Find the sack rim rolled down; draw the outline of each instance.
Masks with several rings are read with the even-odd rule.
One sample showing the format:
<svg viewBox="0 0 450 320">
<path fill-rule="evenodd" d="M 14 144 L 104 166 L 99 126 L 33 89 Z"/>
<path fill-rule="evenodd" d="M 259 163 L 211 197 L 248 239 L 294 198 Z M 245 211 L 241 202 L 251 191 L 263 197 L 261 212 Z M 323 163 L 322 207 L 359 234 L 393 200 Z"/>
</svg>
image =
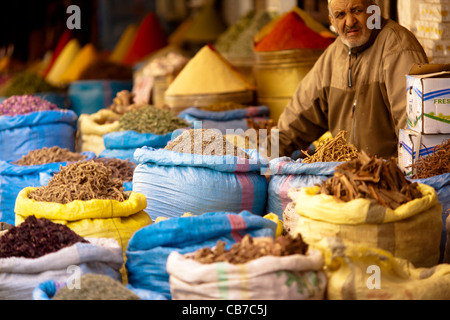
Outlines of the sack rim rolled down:
<svg viewBox="0 0 450 320">
<path fill-rule="evenodd" d="M 17 222 L 19 216 L 25 218 L 31 216 L 38 218 L 45 218 L 51 220 L 57 220 L 76 221 L 84 219 L 101 219 L 108 218 L 129 217 L 144 210 L 147 206 L 147 199 L 143 194 L 132 192 L 127 200 L 124 201 L 95 199 L 86 201 L 76 200 L 67 204 L 63 204 L 52 202 L 42 202 L 31 199 L 28 196 L 31 191 L 38 188 L 28 187 L 21 190 L 17 197 L 15 206 L 16 218 Z"/>
<path fill-rule="evenodd" d="M 43 125 L 55 123 L 65 123 L 72 126 L 76 129 L 78 117 L 74 111 L 65 109 L 59 110 L 52 110 L 32 112 L 30 113 L 11 116 L 4 115 L 0 116 L 0 130 L 7 130 L 38 125 Z"/>
<path fill-rule="evenodd" d="M 314 220 L 330 223 L 350 225 L 365 224 L 374 224 L 395 222 L 410 218 L 439 204 L 436 191 L 433 187 L 423 184 L 418 184 L 419 191 L 423 194 L 422 198 L 412 200 L 400 206 L 394 210 L 380 205 L 373 200 L 367 199 L 357 199 L 347 202 L 340 202 L 333 196 L 322 194 L 315 194 L 319 191 L 319 186 L 299 188 L 299 191 L 293 199 L 296 213 L 304 217 Z M 358 215 L 336 214 L 337 211 L 355 213 Z M 311 197 L 314 197 L 314 201 L 310 201 Z M 304 206 L 308 203 L 308 207 Z"/>
</svg>

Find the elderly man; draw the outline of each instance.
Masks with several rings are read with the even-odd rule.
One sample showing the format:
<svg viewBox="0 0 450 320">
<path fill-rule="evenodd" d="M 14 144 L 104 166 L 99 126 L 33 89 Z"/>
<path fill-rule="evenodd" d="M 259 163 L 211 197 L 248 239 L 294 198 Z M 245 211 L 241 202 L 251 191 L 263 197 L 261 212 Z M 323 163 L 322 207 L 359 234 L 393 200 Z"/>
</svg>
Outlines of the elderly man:
<svg viewBox="0 0 450 320">
<path fill-rule="evenodd" d="M 346 139 L 361 151 L 384 158 L 396 157 L 399 129 L 406 127 L 406 75 L 414 64 L 427 64 L 428 60 L 422 47 L 412 33 L 392 20 L 379 18 L 380 23 L 376 26 L 371 5 L 376 5 L 375 0 L 329 0 L 329 19 L 339 36 L 318 60 L 312 69 L 300 83 L 292 99 L 285 109 L 278 122 L 280 156 L 291 156 L 294 151 L 307 149 L 310 144 L 329 130 L 334 137 L 342 130 L 347 131 Z"/>
</svg>

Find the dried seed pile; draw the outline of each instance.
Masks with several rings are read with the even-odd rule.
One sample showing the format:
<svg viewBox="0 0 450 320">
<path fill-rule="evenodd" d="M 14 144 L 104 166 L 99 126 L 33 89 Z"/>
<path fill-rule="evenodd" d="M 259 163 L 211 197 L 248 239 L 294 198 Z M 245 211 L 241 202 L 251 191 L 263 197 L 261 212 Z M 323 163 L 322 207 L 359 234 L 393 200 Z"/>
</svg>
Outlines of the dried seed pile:
<svg viewBox="0 0 450 320">
<path fill-rule="evenodd" d="M 113 177 L 113 171 L 101 162 L 89 161 L 79 162 L 62 167 L 58 173 L 54 175 L 47 185 L 32 190 L 28 195 L 30 199 L 43 202 L 53 202 L 62 204 L 66 204 L 77 200 L 86 201 L 97 199 L 110 200 L 125 201 L 127 196 L 124 192 L 123 181 L 118 178 Z"/>
<path fill-rule="evenodd" d="M 0 105 L 0 115 L 12 116 L 28 114 L 34 112 L 45 111 L 58 110 L 59 108 L 54 104 L 46 100 L 36 96 L 30 95 L 23 95 L 21 96 L 13 96 L 4 100 Z"/>
<path fill-rule="evenodd" d="M 304 255 L 308 249 L 308 245 L 303 241 L 302 237 L 299 233 L 294 239 L 291 235 L 285 235 L 276 237 L 274 241 L 272 238 L 261 238 L 253 239 L 250 235 L 246 235 L 241 242 L 235 244 L 228 250 L 225 249 L 225 243 L 219 240 L 215 248 L 214 249 L 206 248 L 202 248 L 196 251 L 190 258 L 203 264 L 209 264 L 219 262 L 227 262 L 231 264 L 243 264 L 256 259 L 266 256 L 274 256 L 279 257 L 297 254 Z"/>
<path fill-rule="evenodd" d="M 128 130 L 135 131 L 139 133 L 150 133 L 160 135 L 164 135 L 172 132 L 177 129 L 186 128 L 190 126 L 186 121 L 180 118 L 170 110 L 157 108 L 149 105 L 126 113 L 119 119 L 119 126 L 121 130 L 128 131 Z"/>
<path fill-rule="evenodd" d="M 424 179 L 440 175 L 447 173 L 450 173 L 450 138 L 441 144 L 435 147 L 433 154 L 427 157 L 423 158 L 419 158 L 416 164 L 412 166 L 415 170 L 412 179 Z"/>
<path fill-rule="evenodd" d="M 0 239 L 0 258 L 21 257 L 34 259 L 70 246 L 76 243 L 88 243 L 88 241 L 74 232 L 68 227 L 64 225 L 55 223 L 46 219 L 38 219 L 34 216 L 29 216 L 23 223 L 8 230 Z"/>
<path fill-rule="evenodd" d="M 204 155 L 214 155 L 218 156 L 231 155 L 249 160 L 249 155 L 244 151 L 236 146 L 225 138 L 220 132 L 212 129 L 191 129 L 183 132 L 182 134 L 172 141 L 168 143 L 165 149 L 182 153 L 186 153 Z"/>
<path fill-rule="evenodd" d="M 13 163 L 20 166 L 26 166 L 41 165 L 50 163 L 69 162 L 75 162 L 85 160 L 88 156 L 77 153 L 72 152 L 68 149 L 62 148 L 56 146 L 49 148 L 43 147 L 45 148 L 30 151 L 27 155 L 25 155 L 19 160 Z"/>
<path fill-rule="evenodd" d="M 373 199 L 383 206 L 394 209 L 414 199 L 421 198 L 422 194 L 417 188 L 418 183 L 412 183 L 405 178 L 394 159 L 386 161 L 375 157 L 370 157 L 362 152 L 357 159 L 345 163 L 336 167 L 334 176 L 321 183 L 319 193 L 330 195 L 345 202 L 360 198 Z"/>
<path fill-rule="evenodd" d="M 204 107 L 199 107 L 199 109 L 207 111 L 220 112 L 247 108 L 247 106 L 234 102 L 231 101 L 227 102 L 216 102 Z"/>
<path fill-rule="evenodd" d="M 302 151 L 307 157 L 301 162 L 305 163 L 326 162 L 343 162 L 350 161 L 354 159 L 358 158 L 358 151 L 356 147 L 346 141 L 345 136 L 347 132 L 345 131 L 340 131 L 335 138 L 325 140 L 320 142 L 314 154 L 310 156 L 306 151 Z"/>
<path fill-rule="evenodd" d="M 62 288 L 57 291 L 52 300 L 140 300 L 142 299 L 120 282 L 106 275 L 98 274 L 85 274 L 80 277 L 80 286 L 78 287 L 71 288 L 67 286 Z"/>
<path fill-rule="evenodd" d="M 132 181 L 135 168 L 136 168 L 136 164 L 127 160 L 118 159 L 114 158 L 97 158 L 93 161 L 102 163 L 106 166 L 111 169 L 113 178 L 117 178 L 124 182 L 128 182 Z"/>
</svg>

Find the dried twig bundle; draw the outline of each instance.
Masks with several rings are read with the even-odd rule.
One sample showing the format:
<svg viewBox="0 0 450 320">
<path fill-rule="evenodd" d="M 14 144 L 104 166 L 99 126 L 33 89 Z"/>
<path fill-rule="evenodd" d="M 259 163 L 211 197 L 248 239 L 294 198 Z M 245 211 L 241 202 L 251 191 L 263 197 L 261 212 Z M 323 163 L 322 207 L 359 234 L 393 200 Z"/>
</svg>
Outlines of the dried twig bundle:
<svg viewBox="0 0 450 320">
<path fill-rule="evenodd" d="M 413 175 L 413 179 L 424 179 L 443 174 L 450 173 L 450 138 L 440 145 L 436 146 L 433 154 L 427 157 L 419 159 L 416 164 L 412 165 L 415 172 Z"/>
<path fill-rule="evenodd" d="M 350 161 L 358 157 L 358 151 L 356 147 L 349 143 L 345 140 L 346 131 L 340 131 L 336 137 L 320 142 L 315 153 L 311 155 L 304 151 L 302 151 L 307 157 L 301 162 L 305 163 L 326 162 L 343 162 Z"/>
<path fill-rule="evenodd" d="M 112 176 L 113 171 L 102 163 L 91 160 L 86 162 L 78 162 L 61 168 L 60 172 L 54 175 L 47 186 L 40 187 L 34 190 L 29 193 L 29 198 L 37 201 L 48 202 L 54 202 L 62 204 L 66 204 L 76 200 L 87 201 L 95 199 L 107 199 L 121 201 L 127 200 L 124 192 L 123 181 Z"/>
<path fill-rule="evenodd" d="M 370 157 L 362 151 L 358 159 L 356 159 L 345 163 L 335 168 L 335 175 L 321 184 L 320 189 L 318 193 L 332 195 L 345 202 L 360 198 L 373 199 L 383 206 L 395 209 L 401 205 L 414 199 L 423 197 L 421 193 L 417 188 L 418 183 L 412 183 L 405 178 L 394 159 L 387 161 L 374 157 Z"/>
<path fill-rule="evenodd" d="M 42 164 L 65 162 L 75 162 L 83 160 L 88 157 L 79 153 L 74 153 L 67 149 L 55 146 L 50 148 L 43 147 L 45 148 L 30 151 L 27 155 L 25 155 L 19 160 L 13 163 L 21 166 L 44 165 Z"/>
</svg>

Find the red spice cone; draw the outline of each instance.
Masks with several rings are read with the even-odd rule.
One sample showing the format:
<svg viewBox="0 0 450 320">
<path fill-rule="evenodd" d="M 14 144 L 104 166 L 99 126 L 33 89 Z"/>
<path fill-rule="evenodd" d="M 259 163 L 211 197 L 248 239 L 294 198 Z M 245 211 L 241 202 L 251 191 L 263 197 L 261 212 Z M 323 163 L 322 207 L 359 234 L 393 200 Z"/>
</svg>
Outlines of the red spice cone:
<svg viewBox="0 0 450 320">
<path fill-rule="evenodd" d="M 158 18 L 154 13 L 148 13 L 140 25 L 135 37 L 131 45 L 122 62 L 126 65 L 132 65 L 140 61 L 150 54 L 168 45 L 167 35 Z"/>
<path fill-rule="evenodd" d="M 44 72 L 44 78 L 47 76 L 54 64 L 59 55 L 67 44 L 71 39 L 72 37 L 70 29 L 66 29 L 59 40 L 56 47 L 48 66 L 47 67 Z"/>
<path fill-rule="evenodd" d="M 334 39 L 324 37 L 307 26 L 301 17 L 295 12 L 290 12 L 274 26 L 273 30 L 255 45 L 255 51 L 261 52 L 262 51 L 274 51 L 309 48 L 310 49 L 324 49 L 333 43 Z"/>
</svg>

